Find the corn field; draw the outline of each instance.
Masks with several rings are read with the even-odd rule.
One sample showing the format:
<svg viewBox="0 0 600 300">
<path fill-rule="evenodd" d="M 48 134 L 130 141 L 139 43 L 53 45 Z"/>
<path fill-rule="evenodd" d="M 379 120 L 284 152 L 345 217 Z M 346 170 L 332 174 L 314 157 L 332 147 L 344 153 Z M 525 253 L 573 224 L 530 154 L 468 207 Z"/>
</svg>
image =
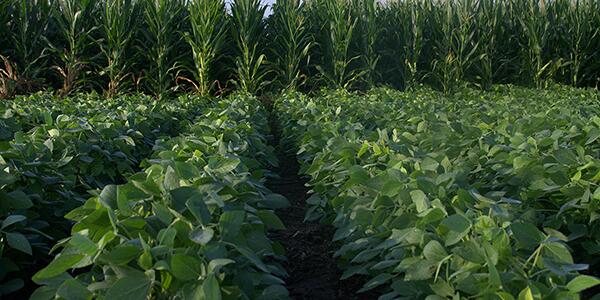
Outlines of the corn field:
<svg viewBox="0 0 600 300">
<path fill-rule="evenodd" d="M 541 87 L 555 82 L 577 86 L 598 86 L 600 74 L 600 2 L 593 0 L 576 0 L 536 1 L 526 0 L 390 1 L 382 3 L 371 0 L 336 0 L 278 1 L 273 7 L 273 14 L 264 17 L 266 6 L 257 1 L 233 1 L 229 10 L 223 1 L 79 0 L 2 0 L 0 7 L 0 52 L 3 58 L 2 71 L 3 95 L 10 96 L 49 88 L 64 96 L 76 91 L 98 91 L 112 97 L 117 94 L 141 91 L 160 97 L 176 92 L 192 90 L 205 95 L 237 89 L 263 93 L 291 87 L 309 90 L 325 86 L 361 89 L 384 85 L 404 89 L 420 84 L 427 84 L 448 93 L 458 86 L 467 85 L 487 89 L 496 82 Z"/>
</svg>

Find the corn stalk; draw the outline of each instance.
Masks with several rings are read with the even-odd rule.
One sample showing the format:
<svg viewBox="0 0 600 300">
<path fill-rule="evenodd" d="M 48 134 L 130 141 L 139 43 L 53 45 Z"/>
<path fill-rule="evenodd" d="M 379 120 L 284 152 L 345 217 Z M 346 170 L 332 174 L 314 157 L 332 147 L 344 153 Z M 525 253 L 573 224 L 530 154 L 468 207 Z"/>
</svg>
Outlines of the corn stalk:
<svg viewBox="0 0 600 300">
<path fill-rule="evenodd" d="M 306 15 L 305 4 L 298 0 L 278 0 L 273 7 L 272 25 L 273 35 L 269 38 L 273 41 L 271 45 L 275 62 L 275 67 L 277 75 L 277 80 L 280 86 L 288 90 L 293 90 L 300 86 L 306 81 L 306 77 L 302 72 L 302 66 L 307 63 L 310 50 L 314 43 L 312 38 L 309 34 Z"/>
<path fill-rule="evenodd" d="M 551 25 L 553 28 L 553 44 L 561 46 L 551 48 L 556 50 L 551 54 L 562 58 L 567 62 L 568 70 L 568 82 L 574 86 L 580 85 L 583 66 L 592 64 L 593 57 L 598 55 L 595 42 L 600 34 L 600 24 L 595 23 L 594 16 L 595 11 L 600 9 L 599 2 L 592 0 L 556 0 L 550 4 L 551 16 L 552 16 Z"/>
<path fill-rule="evenodd" d="M 404 55 L 403 60 L 405 80 L 405 86 L 412 88 L 416 86 L 420 76 L 419 66 L 418 65 L 424 43 L 423 31 L 422 28 L 423 24 L 422 15 L 419 2 L 415 1 L 407 1 L 405 7 L 406 13 L 403 19 L 405 25 L 406 25 L 403 38 L 404 42 Z"/>
<path fill-rule="evenodd" d="M 9 50 L 10 32 L 11 32 L 10 28 L 11 26 L 10 21 L 12 17 L 12 0 L 0 0 L 0 46 L 0 55 L 3 54 L 8 55 Z"/>
<path fill-rule="evenodd" d="M 451 92 L 456 86 L 460 85 L 466 80 L 470 70 L 478 59 L 476 55 L 479 44 L 475 38 L 475 13 L 473 0 L 461 0 L 457 1 L 448 1 L 444 3 L 443 7 L 437 7 L 431 6 L 432 11 L 440 26 L 441 30 L 437 32 L 437 39 L 436 50 L 439 56 L 434 62 L 433 69 L 433 76 L 446 94 Z"/>
<path fill-rule="evenodd" d="M 0 99 L 8 99 L 14 97 L 16 93 L 19 80 L 16 70 L 13 64 L 9 61 L 7 57 L 0 55 Z"/>
<path fill-rule="evenodd" d="M 144 79 L 148 83 L 150 90 L 157 98 L 162 99 L 167 95 L 174 83 L 174 75 L 178 67 L 177 61 L 185 51 L 181 51 L 182 31 L 183 24 L 186 20 L 185 11 L 185 4 L 183 0 L 144 0 L 144 18 L 143 39 L 141 42 L 141 50 L 145 58 L 148 69 L 147 73 Z"/>
<path fill-rule="evenodd" d="M 12 97 L 15 89 L 14 84 L 16 76 L 13 65 L 4 54 L 8 55 L 9 50 L 8 48 L 10 36 L 10 28 L 11 10 L 12 8 L 9 0 L 0 0 L 0 45 L 2 45 L 0 49 L 0 99 Z"/>
<path fill-rule="evenodd" d="M 455 16 L 453 16 L 455 24 L 453 31 L 453 41 L 452 46 L 453 50 L 456 54 L 457 71 L 456 78 L 457 82 L 466 80 L 469 72 L 473 66 L 478 60 L 476 56 L 479 47 L 479 43 L 475 38 L 477 25 L 476 20 L 476 9 L 475 0 L 458 0 L 453 3 L 455 6 Z"/>
<path fill-rule="evenodd" d="M 354 9 L 358 14 L 358 20 L 357 24 L 362 66 L 363 76 L 362 78 L 369 88 L 375 86 L 376 74 L 377 65 L 380 59 L 380 54 L 377 52 L 376 45 L 381 33 L 381 29 L 378 25 L 377 20 L 377 11 L 378 5 L 376 0 L 358 0 L 354 1 Z"/>
<path fill-rule="evenodd" d="M 104 0 L 102 4 L 103 6 L 101 17 L 103 38 L 98 41 L 101 46 L 101 50 L 105 60 L 105 65 L 101 74 L 108 77 L 108 85 L 105 90 L 107 97 L 111 98 L 128 88 L 130 82 L 126 79 L 131 75 L 132 61 L 132 52 L 131 50 L 132 40 L 137 29 L 137 25 L 136 21 L 139 16 L 137 0 Z"/>
<path fill-rule="evenodd" d="M 191 47 L 194 63 L 194 68 L 192 72 L 195 81 L 194 85 L 197 93 L 203 96 L 209 95 L 213 87 L 215 82 L 212 78 L 212 70 L 215 63 L 223 54 L 223 48 L 227 31 L 227 23 L 225 5 L 222 0 L 192 0 L 188 7 L 191 27 L 191 33 L 185 32 L 185 39 Z"/>
<path fill-rule="evenodd" d="M 82 87 L 86 81 L 83 77 L 85 70 L 93 60 L 93 57 L 89 57 L 88 50 L 96 43 L 92 35 L 97 28 L 94 23 L 89 21 L 95 19 L 95 11 L 97 2 L 92 0 L 57 0 L 57 4 L 53 6 L 52 15 L 53 20 L 58 29 L 59 43 L 50 42 L 47 38 L 50 47 L 58 57 L 61 63 L 52 67 L 59 75 L 62 80 L 62 86 L 59 91 L 59 96 L 63 97 Z"/>
<path fill-rule="evenodd" d="M 495 59 L 498 53 L 498 39 L 500 35 L 499 31 L 502 30 L 501 23 L 506 16 L 502 5 L 496 4 L 494 0 L 479 0 L 477 5 L 476 22 L 478 25 L 475 30 L 477 33 L 477 39 L 479 43 L 479 62 L 476 66 L 478 67 L 477 73 L 479 85 L 484 89 L 490 89 L 494 81 L 498 68 L 495 64 Z"/>
<path fill-rule="evenodd" d="M 548 45 L 551 23 L 549 22 L 545 0 L 537 1 L 530 0 L 519 2 L 517 8 L 519 12 L 518 19 L 523 30 L 523 34 L 521 47 L 522 51 L 522 71 L 532 84 L 539 88 L 543 88 L 547 83 L 547 79 L 551 78 L 561 65 L 562 61 L 560 58 L 556 59 L 545 59 L 544 51 Z"/>
<path fill-rule="evenodd" d="M 379 64 L 378 72 L 381 76 L 380 80 L 384 83 L 391 84 L 396 87 L 401 89 L 410 88 L 416 85 L 420 78 L 419 60 L 422 54 L 422 48 L 424 44 L 423 24 L 420 23 L 424 12 L 418 7 L 421 2 L 416 0 L 407 0 L 405 1 L 399 1 L 387 2 L 379 6 L 376 16 L 377 24 L 380 28 L 381 32 L 377 44 L 377 51 L 381 56 L 381 61 Z"/>
<path fill-rule="evenodd" d="M 348 88 L 364 75 L 364 71 L 351 68 L 351 64 L 360 58 L 360 56 L 353 56 L 349 49 L 352 44 L 354 32 L 357 26 L 358 21 L 352 10 L 353 5 L 347 0 L 316 0 L 311 3 L 311 12 L 318 15 L 317 19 L 320 27 L 317 31 L 317 42 L 320 49 L 321 59 L 316 68 L 323 77 L 328 85 L 335 88 Z"/>
<path fill-rule="evenodd" d="M 265 80 L 267 73 L 265 68 L 266 58 L 262 44 L 264 43 L 265 23 L 263 18 L 266 10 L 266 6 L 262 5 L 260 0 L 234 0 L 231 7 L 231 29 L 237 52 L 234 59 L 235 63 L 235 67 L 234 71 L 237 85 L 244 92 L 255 93 L 262 89 L 266 84 Z"/>
<path fill-rule="evenodd" d="M 24 92 L 30 92 L 38 88 L 42 82 L 48 66 L 47 60 L 48 56 L 48 45 L 45 38 L 48 33 L 49 22 L 52 10 L 50 2 L 46 0 L 17 0 L 11 2 L 12 8 L 11 34 L 10 39 L 12 42 L 13 47 L 10 51 L 11 59 L 20 70 L 19 74 L 20 79 L 23 83 Z"/>
<path fill-rule="evenodd" d="M 433 17 L 431 21 L 434 21 L 436 26 L 432 32 L 435 32 L 435 46 L 434 50 L 436 54 L 436 58 L 432 60 L 433 62 L 431 73 L 437 83 L 446 95 L 458 82 L 457 58 L 453 48 L 454 36 L 453 18 L 454 14 L 454 7 L 450 1 L 446 1 L 443 7 L 436 7 L 432 2 L 429 2 L 429 14 Z"/>
</svg>

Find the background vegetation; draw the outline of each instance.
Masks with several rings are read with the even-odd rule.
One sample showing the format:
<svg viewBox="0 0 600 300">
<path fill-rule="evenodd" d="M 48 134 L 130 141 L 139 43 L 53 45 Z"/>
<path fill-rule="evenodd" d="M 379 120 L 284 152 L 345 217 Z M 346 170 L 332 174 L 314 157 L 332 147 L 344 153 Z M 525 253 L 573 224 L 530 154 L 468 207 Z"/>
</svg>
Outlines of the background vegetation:
<svg viewBox="0 0 600 300">
<path fill-rule="evenodd" d="M 161 97 L 178 90 L 194 90 L 203 95 L 238 88 L 253 92 L 275 91 L 285 88 L 317 89 L 323 86 L 362 89 L 383 85 L 405 89 L 424 82 L 448 93 L 458 86 L 469 85 L 487 89 L 494 83 L 511 83 L 542 88 L 552 81 L 577 86 L 598 86 L 600 73 L 600 3 L 593 0 L 563 0 L 545 1 L 523 0 L 461 0 L 453 1 L 415 0 L 389 1 L 384 4 L 371 0 L 327 0 L 277 1 L 270 16 L 263 18 L 266 7 L 258 1 L 234 0 L 229 10 L 222 0 L 167 1 L 157 0 L 1 0 L 0 5 L 0 52 L 2 56 L 1 86 L 4 97 L 50 88 L 63 95 L 82 90 L 103 91 L 109 96 L 125 92 L 142 91 Z"/>
</svg>

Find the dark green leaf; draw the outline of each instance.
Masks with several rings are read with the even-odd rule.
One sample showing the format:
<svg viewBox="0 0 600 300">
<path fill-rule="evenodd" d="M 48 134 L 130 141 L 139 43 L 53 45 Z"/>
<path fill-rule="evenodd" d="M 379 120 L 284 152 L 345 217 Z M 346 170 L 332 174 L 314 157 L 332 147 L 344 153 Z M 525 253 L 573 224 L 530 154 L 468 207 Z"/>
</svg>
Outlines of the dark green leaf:
<svg viewBox="0 0 600 300">
<path fill-rule="evenodd" d="M 105 299 L 118 300 L 147 300 L 152 281 L 143 273 L 139 272 L 129 272 L 126 276 L 118 279 L 107 291 L 105 295 Z"/>
<path fill-rule="evenodd" d="M 514 236 L 517 240 L 521 246 L 527 249 L 531 249 L 535 248 L 544 240 L 544 236 L 542 232 L 536 228 L 537 227 L 530 223 L 519 222 L 511 224 L 511 229 Z"/>
<path fill-rule="evenodd" d="M 260 210 L 256 212 L 259 217 L 260 217 L 263 222 L 267 227 L 267 228 L 277 230 L 283 230 L 285 229 L 285 225 L 283 223 L 279 218 L 273 211 L 265 210 Z"/>
<path fill-rule="evenodd" d="M 44 279 L 48 279 L 59 275 L 67 270 L 71 268 L 81 261 L 85 256 L 81 254 L 61 254 L 54 259 L 50 264 L 40 271 L 34 275 L 33 279 L 37 283 Z"/>
<path fill-rule="evenodd" d="M 101 256 L 102 260 L 110 264 L 117 265 L 126 265 L 131 261 L 135 259 L 141 254 L 142 250 L 136 246 L 132 244 L 122 244 L 117 246 L 107 254 Z"/>
<path fill-rule="evenodd" d="M 222 299 L 221 292 L 218 280 L 217 279 L 214 274 L 209 274 L 202 284 L 202 287 L 204 294 L 205 299 L 211 299 L 218 300 Z"/>
<path fill-rule="evenodd" d="M 439 228 L 440 232 L 445 238 L 445 245 L 448 246 L 453 245 L 459 242 L 462 238 L 468 234 L 471 227 L 470 221 L 465 217 L 461 215 L 456 214 L 450 216 L 446 218 L 440 223 Z"/>
<path fill-rule="evenodd" d="M 265 196 L 265 198 L 263 202 L 264 206 L 273 209 L 280 209 L 289 207 L 289 201 L 283 196 L 282 195 L 273 193 L 274 194 L 269 194 Z"/>
<path fill-rule="evenodd" d="M 11 215 L 7 217 L 6 218 L 2 223 L 1 229 L 4 229 L 9 226 L 19 222 L 23 221 L 27 219 L 25 216 L 19 215 Z"/>
<path fill-rule="evenodd" d="M 23 234 L 11 232 L 6 232 L 5 235 L 7 242 L 10 247 L 31 255 L 32 255 L 32 249 L 30 244 L 26 237 Z"/>
<path fill-rule="evenodd" d="M 19 209 L 27 209 L 32 207 L 33 203 L 30 199 L 24 192 L 20 191 L 13 191 L 9 193 L 8 192 L 7 197 L 8 203 L 12 208 Z"/>
<path fill-rule="evenodd" d="M 189 210 L 192 214 L 201 224 L 206 225 L 211 222 L 211 215 L 209 210 L 203 199 L 199 193 L 196 193 L 196 195 L 191 197 L 186 201 L 186 205 Z"/>
<path fill-rule="evenodd" d="M 83 300 L 92 299 L 92 293 L 84 286 L 78 281 L 74 279 L 71 279 L 64 282 L 59 288 L 57 292 L 57 296 L 64 298 L 66 300 Z"/>
<path fill-rule="evenodd" d="M 186 255 L 182 254 L 174 254 L 171 259 L 171 270 L 173 275 L 179 279 L 184 280 L 197 280 L 201 274 L 201 262 L 197 259 L 191 256 Z"/>
</svg>

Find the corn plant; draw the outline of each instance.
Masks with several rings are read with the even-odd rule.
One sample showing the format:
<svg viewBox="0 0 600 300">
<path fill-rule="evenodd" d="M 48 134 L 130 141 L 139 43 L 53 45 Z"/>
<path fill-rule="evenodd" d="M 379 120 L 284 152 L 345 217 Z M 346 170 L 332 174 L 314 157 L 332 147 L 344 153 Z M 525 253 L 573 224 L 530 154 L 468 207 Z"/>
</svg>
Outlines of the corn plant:
<svg viewBox="0 0 600 300">
<path fill-rule="evenodd" d="M 306 77 L 302 72 L 302 66 L 307 63 L 310 49 L 314 45 L 313 40 L 308 31 L 305 4 L 298 0 L 278 0 L 273 7 L 272 26 L 273 36 L 271 37 L 272 43 L 271 45 L 273 53 L 278 84 L 285 89 L 291 90 L 295 89 L 306 81 Z"/>
<path fill-rule="evenodd" d="M 143 14 L 144 18 L 143 39 L 140 43 L 145 58 L 145 62 L 148 66 L 147 74 L 144 78 L 148 85 L 150 90 L 157 98 L 161 99 L 168 94 L 174 82 L 174 76 L 175 72 L 178 67 L 177 60 L 184 53 L 181 49 L 181 45 L 182 37 L 181 33 L 183 24 L 186 20 L 185 11 L 185 4 L 184 0 L 144 0 L 144 10 Z"/>
<path fill-rule="evenodd" d="M 434 48 L 435 58 L 432 60 L 431 75 L 444 92 L 448 93 L 453 86 L 457 83 L 457 61 L 456 54 L 453 50 L 454 34 L 453 27 L 453 4 L 448 1 L 441 7 L 436 6 L 429 2 L 429 14 L 435 25 L 432 30 L 435 40 Z"/>
<path fill-rule="evenodd" d="M 521 43 L 522 54 L 522 61 L 521 70 L 531 83 L 540 88 L 544 87 L 547 83 L 547 79 L 551 78 L 560 66 L 562 61 L 560 58 L 556 59 L 547 59 L 544 54 L 544 51 L 548 45 L 551 24 L 548 18 L 547 6 L 544 0 L 540 1 L 522 1 L 518 2 L 517 8 L 519 12 L 518 19 L 521 25 L 523 31 L 523 35 Z"/>
<path fill-rule="evenodd" d="M 7 55 L 10 36 L 10 24 L 12 8 L 11 5 L 11 0 L 0 0 L 0 46 L 0 55 L 3 54 Z"/>
<path fill-rule="evenodd" d="M 461 0 L 459 1 L 448 1 L 443 4 L 443 7 L 433 7 L 432 9 L 441 29 L 437 32 L 436 49 L 438 57 L 434 62 L 432 73 L 437 82 L 445 93 L 448 93 L 455 87 L 465 80 L 468 72 L 475 62 L 478 44 L 475 38 L 475 27 L 474 23 L 475 13 L 472 0 Z"/>
<path fill-rule="evenodd" d="M 59 95 L 63 97 L 80 88 L 86 83 L 90 83 L 83 76 L 93 61 L 93 57 L 86 56 L 89 50 L 95 43 L 93 36 L 98 27 L 94 24 L 97 2 L 90 0 L 58 0 L 52 11 L 52 18 L 58 30 L 58 42 L 47 39 L 50 47 L 59 58 L 60 64 L 52 67 L 59 75 L 62 81 L 62 86 L 59 91 Z"/>
<path fill-rule="evenodd" d="M 477 61 L 476 56 L 479 47 L 479 43 L 475 38 L 477 24 L 476 21 L 476 11 L 475 0 L 459 0 L 452 3 L 456 6 L 454 19 L 456 23 L 453 34 L 453 41 L 452 46 L 457 58 L 457 80 L 465 80 L 469 71 Z"/>
<path fill-rule="evenodd" d="M 581 83 L 582 69 L 584 65 L 589 65 L 593 57 L 599 53 L 594 43 L 600 32 L 600 28 L 594 21 L 594 12 L 600 8 L 600 6 L 597 1 L 585 0 L 578 0 L 574 1 L 564 0 L 558 0 L 551 3 L 550 9 L 551 9 L 553 32 L 555 36 L 553 40 L 560 47 L 553 47 L 555 55 L 562 58 L 568 62 L 568 82 L 576 87 Z"/>
<path fill-rule="evenodd" d="M 11 9 L 9 0 L 2 0 L 0 3 L 0 45 L 2 45 L 0 48 L 0 99 L 8 98 L 14 94 L 15 76 L 13 64 L 9 60 L 7 56 L 9 51 L 8 47 L 10 35 L 9 36 L 10 26 L 9 22 L 11 17 L 10 10 Z"/>
<path fill-rule="evenodd" d="M 315 14 L 319 27 L 316 34 L 321 56 L 320 61 L 316 67 L 318 71 L 328 85 L 335 88 L 348 88 L 364 74 L 364 71 L 351 68 L 351 64 L 360 58 L 360 56 L 353 56 L 350 52 L 354 33 L 357 26 L 357 19 L 353 13 L 351 3 L 347 0 L 315 0 L 310 3 L 311 13 Z"/>
<path fill-rule="evenodd" d="M 479 62 L 475 65 L 478 69 L 476 72 L 480 86 L 484 89 L 489 89 L 492 85 L 498 68 L 495 64 L 494 60 L 498 53 L 498 39 L 499 35 L 498 31 L 502 29 L 501 22 L 505 16 L 503 6 L 495 3 L 493 0 L 480 0 L 477 4 L 476 23 L 479 25 L 475 27 L 479 48 Z"/>
<path fill-rule="evenodd" d="M 264 87 L 267 73 L 264 67 L 266 63 L 266 58 L 263 47 L 265 29 L 264 14 L 266 10 L 266 6 L 262 5 L 260 0 L 234 0 L 231 6 L 231 30 L 237 52 L 235 58 L 235 67 L 234 71 L 236 79 L 236 83 L 241 90 L 246 92 L 255 93 Z"/>
<path fill-rule="evenodd" d="M 383 82 L 394 86 L 401 89 L 413 87 L 417 81 L 418 73 L 418 63 L 422 48 L 424 44 L 423 35 L 423 27 L 420 23 L 422 12 L 415 7 L 421 2 L 409 0 L 407 1 L 395 1 L 379 6 L 377 14 L 377 24 L 381 29 L 381 33 L 377 43 L 377 51 L 381 56 L 381 61 L 377 71 L 380 75 Z"/>
<path fill-rule="evenodd" d="M 212 70 L 216 61 L 223 55 L 223 47 L 226 40 L 227 24 L 225 5 L 222 0 L 193 0 L 188 6 L 191 29 L 191 33 L 185 32 L 185 38 L 192 49 L 194 67 L 192 73 L 196 83 L 192 82 L 198 94 L 202 96 L 209 95 L 214 85 Z"/>
<path fill-rule="evenodd" d="M 403 61 L 406 86 L 411 87 L 415 87 L 416 83 L 419 79 L 419 70 L 418 65 L 424 41 L 422 26 L 423 26 L 422 14 L 418 1 L 407 1 L 404 7 L 406 11 L 402 24 L 406 26 L 403 31 L 404 51 Z M 403 9 L 402 5 L 399 9 Z"/>
<path fill-rule="evenodd" d="M 401 55 L 397 51 L 393 50 L 404 46 L 401 38 L 400 29 L 402 28 L 400 14 L 404 10 L 392 9 L 397 6 L 402 2 L 393 2 L 385 5 L 379 6 L 377 16 L 378 26 L 382 29 L 381 37 L 378 41 L 377 46 L 377 50 L 381 55 L 379 67 L 377 71 L 380 75 L 381 81 L 379 82 L 399 88 L 403 88 L 403 81 L 404 75 L 402 71 Z"/>
<path fill-rule="evenodd" d="M 132 61 L 132 51 L 130 51 L 132 40 L 137 29 L 138 3 L 136 0 L 105 0 L 102 4 L 101 24 L 103 36 L 99 41 L 105 62 L 102 74 L 108 77 L 108 85 L 105 92 L 110 99 L 118 93 L 123 91 L 128 87 L 130 83 L 127 79 L 131 75 Z"/>
<path fill-rule="evenodd" d="M 377 22 L 377 7 L 378 5 L 376 0 L 355 0 L 354 3 L 355 7 L 354 9 L 357 14 L 357 24 L 362 66 L 363 75 L 363 79 L 368 87 L 373 87 L 375 84 L 376 70 L 380 57 L 376 50 L 376 44 L 379 38 L 381 31 Z"/>
<path fill-rule="evenodd" d="M 584 77 L 588 79 L 597 89 L 600 89 L 600 55 L 598 55 L 598 49 L 600 49 L 600 34 L 596 34 L 592 39 L 591 43 L 592 47 L 589 51 L 590 55 L 590 60 L 589 67 L 583 69 Z M 596 28 L 600 28 L 600 3 L 594 2 L 590 7 L 593 23 Z"/>
<path fill-rule="evenodd" d="M 4 99 L 11 98 L 17 93 L 17 89 L 19 81 L 15 66 L 7 57 L 0 54 L 0 99 Z"/>
<path fill-rule="evenodd" d="M 10 53 L 11 59 L 16 65 L 19 71 L 19 82 L 24 92 L 29 92 L 38 89 L 43 81 L 42 77 L 46 74 L 48 50 L 47 44 L 44 39 L 48 33 L 48 29 L 51 10 L 51 2 L 44 0 L 17 0 L 11 2 L 12 8 L 12 27 L 10 39 L 13 43 L 13 47 Z"/>
</svg>

